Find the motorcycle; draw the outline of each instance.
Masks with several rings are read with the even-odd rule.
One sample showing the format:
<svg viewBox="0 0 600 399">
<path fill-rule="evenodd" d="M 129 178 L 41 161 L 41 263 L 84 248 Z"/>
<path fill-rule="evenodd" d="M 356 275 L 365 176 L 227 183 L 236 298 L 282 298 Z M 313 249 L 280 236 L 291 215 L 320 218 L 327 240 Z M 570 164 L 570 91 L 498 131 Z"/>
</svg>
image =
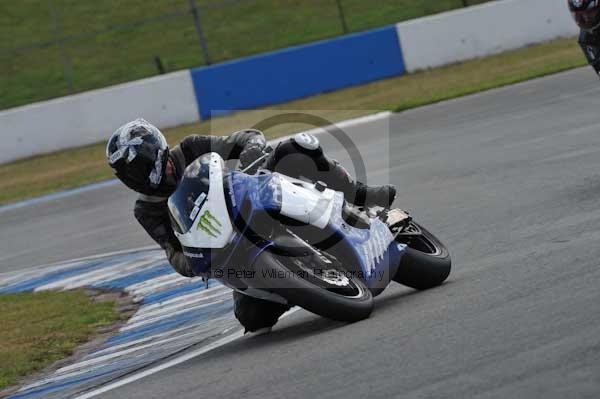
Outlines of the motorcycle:
<svg viewBox="0 0 600 399">
<path fill-rule="evenodd" d="M 367 318 L 373 310 L 373 298 L 381 293 L 393 281 L 418 290 L 428 289 L 443 284 L 451 271 L 451 260 L 447 248 L 435 236 L 400 209 L 362 208 L 347 203 L 342 193 L 331 189 L 321 182 L 308 182 L 263 169 L 252 175 L 227 168 L 222 158 L 217 153 L 209 153 L 199 158 L 187 167 L 177 191 L 167 200 L 172 226 L 187 259 L 197 275 L 215 278 L 227 286 L 246 295 L 283 304 L 298 306 L 329 319 L 351 322 Z"/>
</svg>

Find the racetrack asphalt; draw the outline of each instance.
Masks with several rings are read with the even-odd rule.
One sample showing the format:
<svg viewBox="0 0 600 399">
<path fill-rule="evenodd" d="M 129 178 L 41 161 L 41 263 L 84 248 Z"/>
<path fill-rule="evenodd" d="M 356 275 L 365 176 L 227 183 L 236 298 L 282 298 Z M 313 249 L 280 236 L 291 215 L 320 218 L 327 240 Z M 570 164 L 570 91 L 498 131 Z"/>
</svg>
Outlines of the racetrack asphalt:
<svg viewBox="0 0 600 399">
<path fill-rule="evenodd" d="M 394 115 L 390 118 L 346 130 L 366 160 L 370 183 L 390 181 L 400 188 L 396 205 L 412 211 L 414 218 L 438 235 L 451 251 L 454 269 L 446 285 L 421 293 L 393 284 L 377 300 L 372 318 L 350 325 L 329 321 L 300 310 L 280 322 L 271 334 L 257 337 L 247 336 L 205 354 L 99 396 L 103 398 L 242 398 L 390 398 L 597 398 L 600 394 L 600 129 L 597 107 L 600 87 L 591 69 L 585 68 Z M 151 244 L 133 218 L 131 209 L 135 197 L 118 186 L 109 186 L 53 202 L 0 212 L 0 271 L 24 269 L 35 264 Z M 345 163 L 349 162 L 331 138 L 321 137 L 327 150 Z"/>
</svg>

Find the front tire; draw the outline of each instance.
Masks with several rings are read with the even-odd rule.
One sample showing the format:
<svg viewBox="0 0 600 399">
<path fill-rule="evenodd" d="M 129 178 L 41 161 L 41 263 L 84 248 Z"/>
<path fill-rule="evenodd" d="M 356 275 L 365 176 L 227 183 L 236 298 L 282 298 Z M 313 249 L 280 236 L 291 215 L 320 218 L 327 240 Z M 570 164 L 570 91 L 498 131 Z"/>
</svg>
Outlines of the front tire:
<svg viewBox="0 0 600 399">
<path fill-rule="evenodd" d="M 396 241 L 407 245 L 406 251 L 401 260 L 400 266 L 393 279 L 395 281 L 406 286 L 419 290 L 423 290 L 435 287 L 440 285 L 446 280 L 450 273 L 451 269 L 451 260 L 449 252 L 443 243 L 425 228 L 414 222 L 410 222 L 409 227 L 402 233 L 397 236 Z"/>
<path fill-rule="evenodd" d="M 315 314 L 334 320 L 346 322 L 354 322 L 368 318 L 373 310 L 373 297 L 371 292 L 358 277 L 344 271 L 335 260 L 330 263 L 325 263 L 315 255 L 299 257 L 276 255 L 269 251 L 264 251 L 259 257 L 255 265 L 255 270 L 261 278 L 265 288 L 280 295 L 288 300 L 289 304 L 299 306 Z M 288 275 L 300 276 L 291 278 L 270 278 L 264 276 L 286 276 Z"/>
</svg>

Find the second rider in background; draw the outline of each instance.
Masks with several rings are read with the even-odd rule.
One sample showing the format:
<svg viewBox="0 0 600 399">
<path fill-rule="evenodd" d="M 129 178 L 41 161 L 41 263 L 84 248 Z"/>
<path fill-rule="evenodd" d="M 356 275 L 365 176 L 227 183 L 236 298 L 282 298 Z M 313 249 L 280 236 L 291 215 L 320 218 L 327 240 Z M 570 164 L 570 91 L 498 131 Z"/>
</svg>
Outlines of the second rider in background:
<svg viewBox="0 0 600 399">
<path fill-rule="evenodd" d="M 568 0 L 569 9 L 576 23 L 580 29 L 579 43 L 589 63 L 600 76 L 600 0 Z"/>
</svg>

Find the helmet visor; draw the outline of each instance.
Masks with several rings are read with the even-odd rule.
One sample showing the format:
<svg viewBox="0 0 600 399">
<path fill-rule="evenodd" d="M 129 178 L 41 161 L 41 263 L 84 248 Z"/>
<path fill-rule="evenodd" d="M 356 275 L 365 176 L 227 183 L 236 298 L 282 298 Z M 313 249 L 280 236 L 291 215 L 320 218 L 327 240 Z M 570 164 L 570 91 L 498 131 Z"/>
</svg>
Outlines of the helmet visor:
<svg viewBox="0 0 600 399">
<path fill-rule="evenodd" d="M 590 30 L 596 28 L 600 23 L 600 8 L 594 7 L 596 8 L 580 11 L 572 11 L 571 13 L 577 25 L 581 28 L 585 30 Z"/>
</svg>

